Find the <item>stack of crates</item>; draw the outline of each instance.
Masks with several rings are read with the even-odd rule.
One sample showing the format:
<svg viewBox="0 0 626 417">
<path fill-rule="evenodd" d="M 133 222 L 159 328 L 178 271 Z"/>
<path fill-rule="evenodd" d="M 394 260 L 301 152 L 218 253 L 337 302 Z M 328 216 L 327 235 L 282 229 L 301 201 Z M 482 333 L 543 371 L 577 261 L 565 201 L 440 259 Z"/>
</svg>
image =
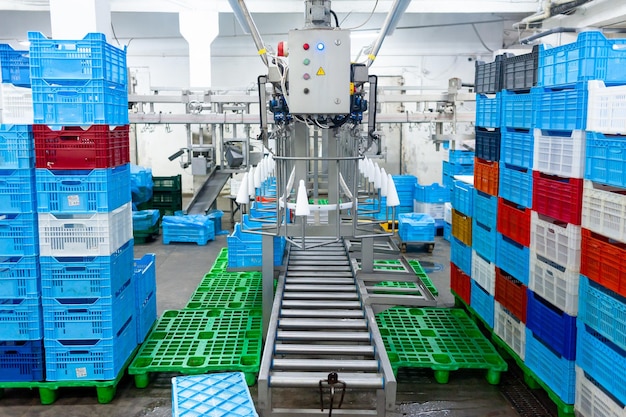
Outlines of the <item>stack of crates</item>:
<svg viewBox="0 0 626 417">
<path fill-rule="evenodd" d="M 409 213 L 413 212 L 414 188 L 418 181 L 416 177 L 412 175 L 396 175 L 391 177 L 394 182 L 400 203 L 400 204 L 396 209 L 398 214 L 403 213 Z"/>
<path fill-rule="evenodd" d="M 151 202 L 151 208 L 159 210 L 161 212 L 161 216 L 169 215 L 173 215 L 178 211 L 182 210 L 182 177 L 179 173 L 178 175 L 169 177 L 152 177 L 153 181 L 153 194 Z"/>
<path fill-rule="evenodd" d="M 136 288 L 134 280 L 129 157 L 129 133 L 127 104 L 126 51 L 108 44 L 103 34 L 89 34 L 81 40 L 50 40 L 39 33 L 29 32 L 35 126 L 36 181 L 41 272 L 41 286 L 46 375 L 46 381 L 112 380 L 116 378 L 137 345 Z"/>
<path fill-rule="evenodd" d="M 450 190 L 437 183 L 429 185 L 421 185 L 416 183 L 414 190 L 413 213 L 424 213 L 430 215 L 435 221 L 435 227 L 438 229 L 443 228 L 445 223 L 445 203 L 450 202 Z"/>
<path fill-rule="evenodd" d="M 5 125 L 32 125 L 33 121 L 33 109 L 32 94 L 29 70 L 29 55 L 28 51 L 15 50 L 9 45 L 5 44 L 0 44 L 0 67 L 1 71 L 0 90 L 0 124 Z"/>
<path fill-rule="evenodd" d="M 455 175 L 472 176 L 474 171 L 474 163 L 475 153 L 463 150 L 449 150 L 448 155 L 448 161 L 442 161 L 442 183 L 444 187 L 450 190 L 450 193 L 454 186 L 453 181 Z"/>
</svg>

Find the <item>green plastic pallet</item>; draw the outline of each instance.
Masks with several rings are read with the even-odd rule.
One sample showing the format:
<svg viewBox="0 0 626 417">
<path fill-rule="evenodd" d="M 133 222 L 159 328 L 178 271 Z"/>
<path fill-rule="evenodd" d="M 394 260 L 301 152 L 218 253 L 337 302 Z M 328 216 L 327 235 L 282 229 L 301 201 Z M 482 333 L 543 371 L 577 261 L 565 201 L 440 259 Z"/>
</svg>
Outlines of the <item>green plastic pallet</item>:
<svg viewBox="0 0 626 417">
<path fill-rule="evenodd" d="M 226 272 L 228 265 L 228 248 L 222 248 L 210 270 L 209 273 L 215 273 Z"/>
<path fill-rule="evenodd" d="M 255 309 L 262 308 L 262 291 L 260 285 L 255 288 L 253 287 L 239 286 L 215 288 L 198 288 L 191 296 L 185 309 Z"/>
<path fill-rule="evenodd" d="M 203 290 L 207 291 L 208 289 L 242 287 L 253 288 L 260 287 L 262 284 L 262 276 L 260 272 L 222 272 L 216 273 L 212 272 L 205 275 L 198 285 L 197 290 Z"/>
<path fill-rule="evenodd" d="M 402 292 L 394 291 L 385 291 L 384 288 L 413 289 L 417 289 L 418 285 L 412 282 L 392 281 L 384 281 L 375 285 L 375 287 L 381 287 L 381 290 L 375 290 L 374 293 L 379 294 L 403 294 Z M 416 292 L 407 292 L 406 294 L 410 295 L 414 295 Z"/>
<path fill-rule="evenodd" d="M 41 405 L 49 405 L 54 403 L 58 397 L 58 390 L 65 388 L 96 388 L 97 399 L 100 404 L 109 404 L 115 397 L 118 384 L 124 375 L 130 363 L 139 349 L 139 345 L 130 355 L 123 367 L 114 380 L 98 381 L 60 381 L 50 382 L 46 381 L 36 382 L 0 382 L 0 399 L 4 396 L 4 389 L 38 389 Z"/>
<path fill-rule="evenodd" d="M 452 292 L 455 298 L 455 303 L 462 306 L 468 310 L 469 314 L 475 321 L 479 321 L 484 325 L 485 329 L 491 333 L 491 338 L 493 342 L 500 351 L 505 356 L 515 361 L 518 366 L 522 371 L 526 385 L 531 389 L 537 389 L 542 388 L 557 407 L 559 417 L 572 417 L 575 415 L 574 410 L 574 405 L 564 403 L 559 396 L 555 393 L 531 370 L 525 365 L 523 360 L 508 346 L 506 342 L 496 335 L 493 331 L 479 315 L 456 294 Z"/>
<path fill-rule="evenodd" d="M 437 289 L 422 267 L 418 260 L 408 260 L 409 265 L 410 265 L 414 272 L 421 280 L 424 284 L 434 296 L 438 296 L 439 294 Z"/>
<path fill-rule="evenodd" d="M 408 263 L 417 277 L 418 277 L 434 296 L 438 296 L 439 294 L 437 289 L 422 267 L 418 260 L 407 260 Z M 400 260 L 374 260 L 374 269 L 381 271 L 404 272 L 408 272 Z M 411 289 L 415 287 L 407 287 Z"/>
<path fill-rule="evenodd" d="M 220 372 L 239 371 L 245 373 L 247 384 L 254 385 L 259 370 L 262 346 L 262 310 L 169 310 L 164 313 L 146 339 L 129 368 L 129 374 L 134 375 L 136 388 L 144 388 L 148 385 L 150 373 L 158 373 L 199 374 L 211 372 Z"/>
<path fill-rule="evenodd" d="M 507 364 L 497 352 L 493 346 L 463 310 L 459 309 L 419 308 L 394 307 L 377 315 L 377 321 L 392 367 L 396 373 L 399 368 L 426 368 L 433 369 L 435 378 L 439 383 L 447 383 L 449 379 L 449 372 L 461 369 L 487 369 L 487 381 L 491 384 L 498 384 L 501 372 L 507 371 Z"/>
</svg>

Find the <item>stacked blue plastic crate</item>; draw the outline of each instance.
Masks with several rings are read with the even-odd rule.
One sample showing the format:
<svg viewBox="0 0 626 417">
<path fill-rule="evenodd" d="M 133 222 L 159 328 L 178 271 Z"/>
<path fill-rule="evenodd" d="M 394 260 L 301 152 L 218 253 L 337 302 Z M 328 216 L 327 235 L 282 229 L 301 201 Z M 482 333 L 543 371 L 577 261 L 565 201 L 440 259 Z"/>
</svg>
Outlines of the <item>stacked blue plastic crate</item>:
<svg viewBox="0 0 626 417">
<path fill-rule="evenodd" d="M 396 209 L 398 213 L 411 213 L 413 210 L 413 206 L 414 188 L 417 183 L 417 178 L 412 175 L 396 175 L 392 176 L 400 202 L 400 205 Z"/>
<path fill-rule="evenodd" d="M 8 45 L 0 45 L 0 69 L 1 73 L 0 100 L 0 192 L 3 196 L 0 200 L 0 306 L 0 381 L 18 382 L 43 381 L 43 334 L 40 293 L 41 280 L 38 256 L 39 252 L 37 229 L 34 138 L 32 132 L 32 109 L 28 118 L 24 111 L 21 100 L 12 104 L 12 98 L 25 98 L 25 93 L 30 96 L 29 90 L 30 84 L 28 51 L 16 51 Z"/>
<path fill-rule="evenodd" d="M 451 191 L 453 187 L 453 177 L 456 175 L 473 175 L 474 165 L 474 158 L 475 154 L 473 152 L 461 150 L 449 150 L 448 161 L 443 161 L 442 166 L 442 184 Z"/>
<path fill-rule="evenodd" d="M 137 345 L 136 288 L 134 280 L 130 180 L 130 168 L 127 155 L 96 162 L 71 158 L 79 147 L 98 147 L 98 141 L 113 140 L 109 133 L 120 127 L 122 141 L 128 138 L 126 51 L 107 44 L 104 34 L 88 34 L 83 40 L 49 40 L 39 33 L 31 32 L 29 36 L 34 115 L 35 123 L 46 128 L 36 130 L 55 139 L 60 130 L 76 130 L 76 147 L 58 147 L 54 150 L 59 165 L 36 169 L 36 184 L 38 196 L 38 219 L 41 271 L 46 381 L 115 379 Z M 102 137 L 90 137 L 90 141 L 81 140 L 81 136 L 97 130 L 103 132 Z M 46 146 L 46 140 L 36 142 L 36 151 L 39 159 L 38 147 Z M 103 152 L 114 152 L 113 147 L 104 147 Z"/>
<path fill-rule="evenodd" d="M 450 190 L 436 183 L 426 186 L 415 183 L 414 190 L 413 212 L 418 213 L 425 213 L 430 215 L 435 221 L 435 226 L 437 229 L 445 227 L 444 225 L 445 211 L 445 203 L 450 201 Z"/>
</svg>

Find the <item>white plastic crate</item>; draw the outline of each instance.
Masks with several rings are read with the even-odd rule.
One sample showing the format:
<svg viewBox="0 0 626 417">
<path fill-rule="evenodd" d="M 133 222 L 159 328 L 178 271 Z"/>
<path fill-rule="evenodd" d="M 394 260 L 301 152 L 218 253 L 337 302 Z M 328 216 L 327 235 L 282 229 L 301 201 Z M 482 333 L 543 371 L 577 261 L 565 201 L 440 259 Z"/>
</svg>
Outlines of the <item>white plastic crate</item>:
<svg viewBox="0 0 626 417">
<path fill-rule="evenodd" d="M 496 300 L 494 308 L 494 333 L 498 336 L 523 360 L 525 359 L 526 331 L 526 327 L 524 323 L 518 319 L 498 302 Z"/>
<path fill-rule="evenodd" d="M 445 219 L 445 203 L 426 203 L 413 200 L 413 212 L 418 213 L 423 213 L 428 214 L 434 219 Z"/>
<path fill-rule="evenodd" d="M 573 224 L 565 224 L 531 211 L 531 232 L 530 249 L 540 255 L 558 264 L 573 270 L 579 270 L 581 257 L 581 227 Z"/>
<path fill-rule="evenodd" d="M 444 202 L 444 221 L 447 223 L 451 224 L 452 222 L 452 205 L 450 202 L 446 202 L 445 204 Z"/>
<path fill-rule="evenodd" d="M 626 134 L 626 86 L 605 87 L 604 81 L 594 80 L 588 82 L 588 93 L 587 130 L 599 132 L 607 134 Z"/>
<path fill-rule="evenodd" d="M 34 120 L 32 93 L 31 88 L 17 87 L 11 84 L 3 83 L 0 86 L 0 124 L 13 125 L 32 125 Z"/>
<path fill-rule="evenodd" d="M 495 263 L 492 263 L 487 260 L 474 251 L 472 251 L 472 272 L 471 277 L 483 288 L 491 295 L 495 295 L 495 278 L 496 274 L 495 267 Z"/>
<path fill-rule="evenodd" d="M 585 179 L 583 189 L 582 212 L 582 227 L 607 237 L 626 243 L 626 190 L 594 183 Z"/>
<path fill-rule="evenodd" d="M 594 382 L 587 378 L 582 368 L 576 365 L 576 398 L 574 406 L 578 416 L 583 417 L 621 417 L 626 416 L 626 407 L 618 405 L 613 399 L 599 388 Z"/>
<path fill-rule="evenodd" d="M 553 263 L 551 265 L 548 260 L 540 259 L 538 254 L 532 250 L 530 257 L 530 271 L 529 288 L 544 299 L 570 316 L 577 316 L 578 312 L 578 291 L 580 274 L 578 270 L 572 270 L 565 268 L 564 272 L 561 267 Z"/>
<path fill-rule="evenodd" d="M 66 257 L 71 256 L 109 256 L 133 237 L 131 203 L 128 203 L 110 212 L 91 214 L 60 214 L 38 213 L 40 252 L 42 256 Z"/>
<path fill-rule="evenodd" d="M 585 131 L 581 130 L 573 130 L 569 136 L 561 136 L 543 135 L 541 129 L 534 129 L 534 136 L 533 169 L 545 173 L 571 178 L 582 178 L 584 174 L 585 151 L 586 137 Z"/>
</svg>

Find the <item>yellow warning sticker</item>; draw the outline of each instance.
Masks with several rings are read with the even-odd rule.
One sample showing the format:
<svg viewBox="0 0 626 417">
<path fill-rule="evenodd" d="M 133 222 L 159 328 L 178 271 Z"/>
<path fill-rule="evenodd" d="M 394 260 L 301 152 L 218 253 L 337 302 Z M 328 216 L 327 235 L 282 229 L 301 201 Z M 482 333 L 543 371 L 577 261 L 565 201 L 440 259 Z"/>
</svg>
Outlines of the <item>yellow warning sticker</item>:
<svg viewBox="0 0 626 417">
<path fill-rule="evenodd" d="M 325 74 L 325 72 L 322 67 L 320 67 L 317 72 L 316 75 L 319 76 L 324 76 Z"/>
</svg>

